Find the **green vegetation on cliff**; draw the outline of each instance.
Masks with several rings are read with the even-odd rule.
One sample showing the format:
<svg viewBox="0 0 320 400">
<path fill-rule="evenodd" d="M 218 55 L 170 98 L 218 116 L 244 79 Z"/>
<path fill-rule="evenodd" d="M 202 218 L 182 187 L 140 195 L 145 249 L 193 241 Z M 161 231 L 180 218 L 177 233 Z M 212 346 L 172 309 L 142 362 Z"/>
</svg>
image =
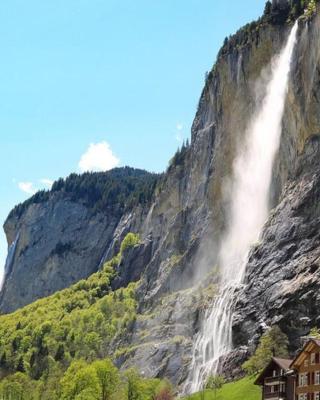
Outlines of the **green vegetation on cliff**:
<svg viewBox="0 0 320 400">
<path fill-rule="evenodd" d="M 136 318 L 136 310 L 137 304 L 135 296 L 136 283 L 131 283 L 126 287 L 112 292 L 111 283 L 116 276 L 115 267 L 119 264 L 124 251 L 128 248 L 136 245 L 139 241 L 139 236 L 129 233 L 123 241 L 118 255 L 104 265 L 102 270 L 96 273 L 72 286 L 49 297 L 39 300 L 32 304 L 11 314 L 0 316 L 0 377 L 9 376 L 9 381 L 16 372 L 22 373 L 30 379 L 40 381 L 50 391 L 51 379 L 55 382 L 54 386 L 60 387 L 59 383 L 64 372 L 76 359 L 88 363 L 111 356 L 112 343 L 129 338 Z"/>
<path fill-rule="evenodd" d="M 153 174 L 146 171 L 127 167 L 122 168 L 116 168 L 107 172 L 85 173 L 80 175 L 74 173 L 65 179 L 60 179 L 53 183 L 51 191 L 39 191 L 28 200 L 16 206 L 10 213 L 8 218 L 21 215 L 29 205 L 47 201 L 51 195 L 56 194 L 65 195 L 73 201 L 81 202 L 88 207 L 94 212 L 104 211 L 123 212 L 130 208 L 139 204 L 144 204 L 150 201 L 157 183 L 161 176 L 158 174 Z"/>
<path fill-rule="evenodd" d="M 258 346 L 255 352 L 248 361 L 243 364 L 243 368 L 248 374 L 252 374 L 257 373 L 266 367 L 269 362 L 273 356 L 283 358 L 288 358 L 288 338 L 281 330 L 278 326 L 274 326 L 268 331 L 262 335 Z"/>
<path fill-rule="evenodd" d="M 275 2 L 274 5 L 271 1 L 267 1 L 265 7 L 263 16 L 257 20 L 247 24 L 240 29 L 233 35 L 226 38 L 218 56 L 224 55 L 241 48 L 252 43 L 256 43 L 259 39 L 259 29 L 266 24 L 277 25 L 282 25 L 287 23 L 291 23 L 301 16 L 310 17 L 316 12 L 316 5 L 320 0 L 290 0 L 287 2 Z M 211 71 L 208 76 L 210 80 L 213 75 L 213 71 Z"/>
</svg>

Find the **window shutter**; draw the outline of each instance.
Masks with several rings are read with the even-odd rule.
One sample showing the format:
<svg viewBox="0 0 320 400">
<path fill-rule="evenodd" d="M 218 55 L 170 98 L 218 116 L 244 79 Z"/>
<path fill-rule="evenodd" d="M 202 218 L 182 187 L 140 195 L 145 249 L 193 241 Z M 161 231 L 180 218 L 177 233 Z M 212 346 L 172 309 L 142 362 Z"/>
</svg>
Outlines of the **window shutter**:
<svg viewBox="0 0 320 400">
<path fill-rule="evenodd" d="M 315 356 L 315 361 L 317 365 L 319 362 L 319 353 L 317 352 Z"/>
<path fill-rule="evenodd" d="M 315 372 L 312 372 L 312 385 L 316 384 L 315 383 Z"/>
</svg>

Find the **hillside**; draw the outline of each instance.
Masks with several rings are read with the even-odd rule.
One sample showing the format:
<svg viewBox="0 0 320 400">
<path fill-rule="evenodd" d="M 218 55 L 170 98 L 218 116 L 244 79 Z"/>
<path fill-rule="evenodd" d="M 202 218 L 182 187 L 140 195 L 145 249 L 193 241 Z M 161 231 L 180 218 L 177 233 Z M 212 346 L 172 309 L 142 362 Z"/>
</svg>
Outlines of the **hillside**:
<svg viewBox="0 0 320 400">
<path fill-rule="evenodd" d="M 195 394 L 186 398 L 186 400 L 237 400 L 241 399 L 250 400 L 261 400 L 261 389 L 253 384 L 255 377 L 249 377 L 251 378 L 246 378 L 230 383 L 225 384 L 221 389 L 218 389 L 216 394 L 211 390 L 205 390 L 203 399 L 200 394 Z"/>
<path fill-rule="evenodd" d="M 105 263 L 102 269 L 85 280 L 79 282 L 73 286 L 6 316 L 1 317 L 0 334 L 0 373 L 2 377 L 14 375 L 11 380 L 5 379 L 2 385 L 9 385 L 10 381 L 17 384 L 25 382 L 29 388 L 27 398 L 34 399 L 42 393 L 42 398 L 59 399 L 67 389 L 60 382 L 70 364 L 81 366 L 81 361 L 85 367 L 97 359 L 104 359 L 109 355 L 115 362 L 118 356 L 111 351 L 113 343 L 121 343 L 124 347 L 132 333 L 134 324 L 138 316 L 137 311 L 136 290 L 137 282 L 129 284 L 127 288 L 113 291 L 112 284 L 117 275 L 117 268 L 121 261 L 131 249 L 139 244 L 139 238 L 130 232 L 122 243 L 120 253 L 111 260 Z M 154 381 L 153 387 L 161 383 Z M 20 374 L 25 373 L 27 377 Z"/>
</svg>

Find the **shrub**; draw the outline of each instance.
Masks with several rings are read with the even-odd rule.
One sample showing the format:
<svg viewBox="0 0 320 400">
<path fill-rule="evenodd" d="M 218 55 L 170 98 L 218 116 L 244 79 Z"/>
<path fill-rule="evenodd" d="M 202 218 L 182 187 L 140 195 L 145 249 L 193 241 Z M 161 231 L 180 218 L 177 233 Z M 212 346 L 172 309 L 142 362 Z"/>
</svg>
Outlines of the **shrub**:
<svg viewBox="0 0 320 400">
<path fill-rule="evenodd" d="M 121 244 L 120 250 L 120 254 L 122 255 L 124 251 L 130 247 L 134 247 L 136 245 L 140 243 L 140 238 L 138 234 L 131 233 L 131 232 L 126 235 Z"/>
</svg>

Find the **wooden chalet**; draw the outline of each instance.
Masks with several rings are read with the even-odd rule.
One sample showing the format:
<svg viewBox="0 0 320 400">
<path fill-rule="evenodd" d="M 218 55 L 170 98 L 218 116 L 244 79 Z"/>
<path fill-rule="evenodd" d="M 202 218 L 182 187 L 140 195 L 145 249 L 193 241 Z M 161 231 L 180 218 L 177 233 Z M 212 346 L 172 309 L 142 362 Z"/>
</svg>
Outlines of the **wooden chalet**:
<svg viewBox="0 0 320 400">
<path fill-rule="evenodd" d="M 295 377 L 290 367 L 292 360 L 273 357 L 270 362 L 255 381 L 255 384 L 262 386 L 262 400 L 294 400 L 294 391 Z"/>
<path fill-rule="evenodd" d="M 320 340 L 311 338 L 306 343 L 303 348 L 298 354 L 291 364 L 290 367 L 294 370 L 296 375 L 295 382 L 295 400 L 320 400 Z"/>
</svg>

